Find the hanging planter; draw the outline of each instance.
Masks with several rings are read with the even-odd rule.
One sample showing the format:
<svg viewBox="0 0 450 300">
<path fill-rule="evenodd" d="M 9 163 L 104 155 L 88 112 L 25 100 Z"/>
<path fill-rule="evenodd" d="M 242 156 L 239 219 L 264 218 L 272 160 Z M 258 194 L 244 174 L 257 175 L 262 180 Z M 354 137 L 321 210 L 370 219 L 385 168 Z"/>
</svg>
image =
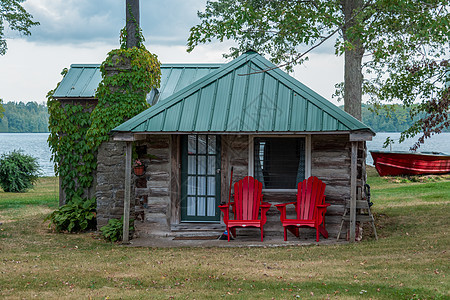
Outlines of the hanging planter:
<svg viewBox="0 0 450 300">
<path fill-rule="evenodd" d="M 136 160 L 133 167 L 133 171 L 136 176 L 140 176 L 144 175 L 145 171 L 145 166 L 140 160 Z"/>
</svg>

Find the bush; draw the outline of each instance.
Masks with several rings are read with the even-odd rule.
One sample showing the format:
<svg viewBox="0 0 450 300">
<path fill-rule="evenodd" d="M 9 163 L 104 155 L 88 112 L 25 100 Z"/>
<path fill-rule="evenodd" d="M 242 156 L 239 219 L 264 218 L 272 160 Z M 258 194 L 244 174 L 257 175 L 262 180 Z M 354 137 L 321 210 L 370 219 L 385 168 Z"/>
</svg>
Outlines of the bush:
<svg viewBox="0 0 450 300">
<path fill-rule="evenodd" d="M 76 195 L 70 202 L 64 205 L 46 217 L 44 221 L 50 220 L 49 228 L 50 227 L 54 226 L 55 230 L 59 232 L 77 232 L 96 229 L 96 198 L 84 199 Z"/>
<path fill-rule="evenodd" d="M 116 219 L 109 219 L 108 224 L 100 228 L 100 232 L 101 231 L 104 238 L 109 241 L 114 242 L 121 240 L 122 240 L 123 232 L 123 216 L 120 220 Z M 133 227 L 134 220 L 130 218 L 130 224 L 129 228 L 131 232 L 132 231 L 134 230 L 134 225 Z"/>
<path fill-rule="evenodd" d="M 5 192 L 25 192 L 29 189 L 32 188 L 40 173 L 39 170 L 39 165 L 36 158 L 25 154 L 24 155 L 22 150 L 17 151 L 15 149 L 13 152 L 2 154 L 0 158 L 0 185 Z"/>
</svg>

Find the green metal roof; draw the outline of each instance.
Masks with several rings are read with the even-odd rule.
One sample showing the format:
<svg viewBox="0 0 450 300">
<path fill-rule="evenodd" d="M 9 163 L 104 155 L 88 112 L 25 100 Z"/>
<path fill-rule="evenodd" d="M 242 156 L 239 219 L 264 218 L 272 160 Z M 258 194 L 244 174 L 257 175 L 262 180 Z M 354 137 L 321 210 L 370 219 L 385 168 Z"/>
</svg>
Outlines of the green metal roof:
<svg viewBox="0 0 450 300">
<path fill-rule="evenodd" d="M 170 96 L 176 92 L 189 85 L 208 74 L 222 66 L 224 64 L 161 64 L 161 85 L 159 89 L 158 88 L 159 95 L 158 99 L 154 99 L 157 101 L 163 100 Z"/>
<path fill-rule="evenodd" d="M 254 132 L 265 133 L 280 132 L 320 132 L 366 130 L 373 132 L 370 128 L 340 109 L 324 98 L 273 65 L 273 64 L 257 53 L 249 51 L 238 58 L 205 76 L 138 115 L 112 130 L 118 132 L 217 132 L 223 133 Z M 258 71 L 270 69 L 264 73 Z"/>
<path fill-rule="evenodd" d="M 157 90 L 153 90 L 147 97 L 148 102 L 154 104 L 166 98 L 223 65 L 221 64 L 161 64 L 161 88 Z M 72 64 L 68 72 L 56 90 L 53 96 L 58 99 L 71 98 L 95 98 L 95 93 L 101 79 L 100 64 Z"/>
<path fill-rule="evenodd" d="M 100 65 L 96 64 L 72 64 L 68 72 L 59 85 L 56 90 L 53 96 L 56 98 L 89 98 L 95 96 L 95 91 L 99 84 L 101 80 Z"/>
</svg>

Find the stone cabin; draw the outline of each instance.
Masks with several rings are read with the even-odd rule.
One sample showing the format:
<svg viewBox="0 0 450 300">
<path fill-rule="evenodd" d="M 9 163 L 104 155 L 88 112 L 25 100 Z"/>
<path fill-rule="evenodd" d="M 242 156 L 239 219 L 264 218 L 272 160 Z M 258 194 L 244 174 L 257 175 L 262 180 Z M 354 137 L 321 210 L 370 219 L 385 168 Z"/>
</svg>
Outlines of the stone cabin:
<svg viewBox="0 0 450 300">
<path fill-rule="evenodd" d="M 102 144 L 99 150 L 95 192 L 97 199 L 98 227 L 105 225 L 110 218 L 120 218 L 124 213 L 124 204 L 127 188 L 131 189 L 131 212 L 139 236 L 163 236 L 206 235 L 222 233 L 225 227 L 218 205 L 228 201 L 230 181 L 235 182 L 250 174 L 263 183 L 264 201 L 274 204 L 293 201 L 296 193 L 296 183 L 310 176 L 316 176 L 326 183 L 326 202 L 331 203 L 326 216 L 326 226 L 331 238 L 335 238 L 346 201 L 361 199 L 366 177 L 366 141 L 376 134 L 372 130 L 281 70 L 257 53 L 250 51 L 225 65 L 162 65 L 162 82 L 160 90 L 153 90 L 147 99 L 153 106 L 112 130 L 110 141 Z M 272 206 L 268 213 L 268 221 L 264 228 L 266 235 L 283 235 L 278 211 Z M 124 170 L 131 162 L 130 147 L 145 164 L 145 174 L 128 176 Z M 303 236 L 313 236 L 315 231 L 306 229 Z M 233 178 L 229 178 L 232 166 L 234 171 Z"/>
</svg>

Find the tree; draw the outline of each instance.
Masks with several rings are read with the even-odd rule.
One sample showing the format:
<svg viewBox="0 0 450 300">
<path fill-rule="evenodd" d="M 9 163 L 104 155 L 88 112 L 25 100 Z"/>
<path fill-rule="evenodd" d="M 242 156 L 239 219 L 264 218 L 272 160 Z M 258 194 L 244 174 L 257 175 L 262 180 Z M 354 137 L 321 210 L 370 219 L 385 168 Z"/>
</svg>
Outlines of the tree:
<svg viewBox="0 0 450 300">
<path fill-rule="evenodd" d="M 0 119 L 2 119 L 4 114 L 5 109 L 3 107 L 2 103 L 3 99 L 0 99 Z"/>
<path fill-rule="evenodd" d="M 6 55 L 7 46 L 4 29 L 5 29 L 5 23 L 7 24 L 10 30 L 19 32 L 20 34 L 27 35 L 31 35 L 30 27 L 39 25 L 39 22 L 32 22 L 33 16 L 26 11 L 21 4 L 26 0 L 0 0 L 0 55 Z"/>
<path fill-rule="evenodd" d="M 39 104 L 36 102 L 30 102 L 26 103 L 20 102 L 8 102 L 3 104 L 4 113 L 3 119 L 0 119 L 0 132 L 48 132 L 48 113 L 47 106 L 43 104 Z M 1 113 L 2 107 L 0 107 L 0 115 Z"/>
<path fill-rule="evenodd" d="M 406 106 L 420 98 L 424 104 L 420 108 L 427 111 L 430 94 L 449 99 L 438 79 L 446 72 L 440 67 L 448 64 L 443 46 L 448 44 L 450 27 L 449 10 L 449 1 L 445 0 L 311 0 L 219 0 L 207 2 L 205 11 L 197 13 L 202 23 L 192 28 L 188 41 L 188 51 L 192 51 L 198 44 L 211 42 L 214 38 L 220 41 L 228 39 L 237 42 L 238 47 L 232 47 L 226 57 L 236 57 L 239 53 L 250 49 L 269 54 L 272 61 L 288 70 L 307 59 L 306 55 L 328 39 L 333 38 L 335 42 L 335 54 L 340 55 L 345 54 L 344 84 L 339 84 L 340 90 L 337 95 L 343 95 L 345 111 L 361 120 L 362 92 L 370 93 L 374 102 L 382 100 L 401 100 Z M 412 88 L 418 81 L 429 83 L 429 92 L 401 95 L 400 91 L 394 94 L 395 84 Z M 433 124 L 442 124 L 449 106 L 448 101 L 438 103 L 440 110 L 429 110 L 433 113 L 439 111 L 440 116 Z M 421 72 L 415 71 L 414 80 L 399 82 L 414 70 L 416 65 Z M 425 76 L 431 76 L 429 65 L 434 65 L 434 81 L 427 81 Z M 363 79 L 363 73 L 368 74 L 368 78 Z M 405 76 L 398 76 L 399 72 Z"/>
</svg>

